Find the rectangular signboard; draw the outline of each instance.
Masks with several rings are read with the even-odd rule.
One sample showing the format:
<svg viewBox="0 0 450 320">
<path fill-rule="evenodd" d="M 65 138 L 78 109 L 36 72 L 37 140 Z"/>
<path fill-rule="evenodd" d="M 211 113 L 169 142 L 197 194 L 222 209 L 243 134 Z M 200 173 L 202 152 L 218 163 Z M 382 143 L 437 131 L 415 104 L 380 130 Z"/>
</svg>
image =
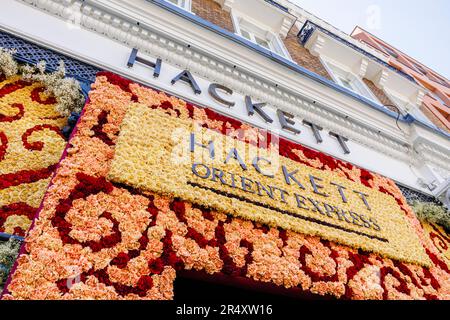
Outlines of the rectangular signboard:
<svg viewBox="0 0 450 320">
<path fill-rule="evenodd" d="M 419 240 L 396 201 L 392 196 L 350 180 L 346 176 L 330 170 L 320 170 L 280 155 L 273 135 L 271 145 L 257 145 L 220 132 L 204 128 L 194 121 L 170 116 L 162 110 L 154 110 L 143 105 L 135 104 L 129 108 L 122 125 L 109 175 L 112 181 L 130 185 L 144 192 L 154 192 L 180 198 L 219 211 L 272 226 L 320 237 L 357 248 L 375 252 L 396 259 L 424 265 L 428 265 L 428 259 Z"/>
</svg>

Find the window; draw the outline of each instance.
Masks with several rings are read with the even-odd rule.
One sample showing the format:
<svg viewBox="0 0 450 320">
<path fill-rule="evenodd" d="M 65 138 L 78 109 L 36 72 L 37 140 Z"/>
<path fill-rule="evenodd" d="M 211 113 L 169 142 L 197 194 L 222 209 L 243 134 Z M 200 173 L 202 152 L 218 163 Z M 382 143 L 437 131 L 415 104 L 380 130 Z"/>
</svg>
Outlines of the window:
<svg viewBox="0 0 450 320">
<path fill-rule="evenodd" d="M 439 95 L 432 92 L 428 93 L 430 94 L 432 98 L 433 98 L 437 101 L 442 105 L 447 106 L 447 105 L 444 101 Z"/>
<path fill-rule="evenodd" d="M 381 43 L 377 43 L 381 48 L 391 56 L 395 58 L 398 58 L 399 56 L 394 50 L 387 46 Z"/>
<path fill-rule="evenodd" d="M 233 13 L 232 15 L 235 26 L 236 33 L 246 39 L 256 44 L 281 56 L 286 58 L 291 59 L 288 52 L 284 46 L 284 45 L 277 35 L 260 27 L 244 18 Z"/>
<path fill-rule="evenodd" d="M 322 62 L 334 80 L 334 81 L 347 89 L 352 91 L 373 101 L 377 103 L 380 103 L 373 93 L 371 91 L 362 80 L 351 72 L 346 71 L 342 68 L 331 62 L 322 60 Z"/>
<path fill-rule="evenodd" d="M 414 62 L 410 61 L 410 62 L 416 70 L 417 71 L 423 75 L 427 75 L 428 73 L 428 72 L 425 68 L 418 64 Z"/>
<path fill-rule="evenodd" d="M 191 11 L 191 0 L 165 0 L 171 3 L 188 11 Z"/>
<path fill-rule="evenodd" d="M 429 79 L 442 85 L 448 88 L 450 87 L 450 85 L 442 78 L 433 73 L 429 72 L 427 75 Z"/>
</svg>

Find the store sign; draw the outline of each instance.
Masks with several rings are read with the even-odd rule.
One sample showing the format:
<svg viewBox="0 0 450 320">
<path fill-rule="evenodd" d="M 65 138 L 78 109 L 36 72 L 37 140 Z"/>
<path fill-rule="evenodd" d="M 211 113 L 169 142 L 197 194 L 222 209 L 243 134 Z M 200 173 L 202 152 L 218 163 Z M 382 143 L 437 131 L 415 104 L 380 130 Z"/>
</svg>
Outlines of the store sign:
<svg viewBox="0 0 450 320">
<path fill-rule="evenodd" d="M 316 169 L 280 155 L 275 143 L 270 147 L 251 144 L 203 127 L 193 121 L 170 116 L 162 110 L 155 110 L 136 104 L 129 108 L 122 125 L 109 175 L 112 181 L 127 184 L 144 192 L 154 192 L 169 195 L 242 218 L 302 233 L 319 236 L 329 240 L 382 254 L 392 258 L 426 265 L 428 260 L 418 238 L 393 197 L 350 180 L 335 172 Z"/>
<path fill-rule="evenodd" d="M 294 116 L 281 110 L 277 110 L 276 114 L 276 118 L 271 117 L 264 109 L 267 103 L 261 102 L 256 103 L 250 96 L 245 96 L 245 103 L 247 116 L 252 117 L 259 117 L 268 124 L 272 124 L 276 121 L 279 122 L 281 129 L 292 134 L 300 134 L 299 124 L 295 120 Z M 233 90 L 221 84 L 211 82 L 208 88 L 208 93 L 215 102 L 227 107 L 232 108 L 237 104 L 233 97 Z M 136 62 L 140 63 L 152 69 L 154 78 L 159 78 L 162 71 L 162 60 L 158 59 L 152 61 L 139 57 L 137 49 L 133 49 L 129 57 L 127 64 L 128 68 L 132 68 Z M 204 94 L 194 76 L 188 70 L 184 70 L 172 76 L 171 84 L 174 85 L 181 81 L 190 86 L 194 93 L 198 95 Z M 302 123 L 305 127 L 312 131 L 315 139 L 318 144 L 323 142 L 322 134 L 323 128 L 305 119 Z M 344 154 L 350 154 L 351 152 L 347 144 L 348 139 L 334 132 L 329 132 L 329 135 L 337 140 Z"/>
</svg>

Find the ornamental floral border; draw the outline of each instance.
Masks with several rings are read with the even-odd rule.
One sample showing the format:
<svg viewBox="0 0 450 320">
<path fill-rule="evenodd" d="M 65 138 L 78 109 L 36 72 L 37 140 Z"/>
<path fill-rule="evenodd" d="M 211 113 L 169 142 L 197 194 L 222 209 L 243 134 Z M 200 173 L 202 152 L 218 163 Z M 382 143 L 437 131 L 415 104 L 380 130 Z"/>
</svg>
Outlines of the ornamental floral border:
<svg viewBox="0 0 450 320">
<path fill-rule="evenodd" d="M 36 65 L 19 64 L 13 57 L 15 50 L 0 48 L 0 232 L 17 236 L 25 236 L 28 229 L 42 200 L 56 166 L 59 161 L 66 144 L 66 138 L 78 116 L 73 112 L 80 111 L 84 103 L 84 98 L 80 90 L 80 85 L 76 80 L 65 77 L 65 68 L 62 61 L 57 71 L 51 73 L 46 71 L 46 63 L 42 61 Z"/>
<path fill-rule="evenodd" d="M 346 247 L 320 238 L 268 227 L 258 223 L 237 218 L 177 199 L 156 194 L 144 195 L 132 188 L 112 183 L 106 179 L 120 126 L 128 106 L 135 102 L 163 110 L 172 116 L 199 121 L 207 128 L 230 134 L 249 142 L 258 136 L 258 130 L 240 122 L 144 87 L 110 73 L 99 73 L 82 116 L 45 198 L 41 209 L 20 256 L 3 299 L 174 299 L 173 283 L 178 270 L 193 270 L 246 278 L 289 288 L 297 288 L 312 293 L 346 299 L 450 299 L 450 270 L 410 209 L 400 191 L 391 180 L 288 141 L 282 143 L 279 148 L 282 155 L 318 169 L 334 171 L 349 179 L 388 194 L 394 198 L 417 233 L 433 265 L 429 268 L 393 260 L 371 253 Z"/>
<path fill-rule="evenodd" d="M 52 96 L 48 96 L 44 85 L 39 82 L 26 80 L 17 75 L 6 78 L 4 75 L 0 75 L 0 232 L 24 237 L 39 207 L 49 183 L 50 179 L 66 145 L 66 141 L 61 131 L 67 122 L 67 118 L 55 111 L 56 99 Z"/>
</svg>

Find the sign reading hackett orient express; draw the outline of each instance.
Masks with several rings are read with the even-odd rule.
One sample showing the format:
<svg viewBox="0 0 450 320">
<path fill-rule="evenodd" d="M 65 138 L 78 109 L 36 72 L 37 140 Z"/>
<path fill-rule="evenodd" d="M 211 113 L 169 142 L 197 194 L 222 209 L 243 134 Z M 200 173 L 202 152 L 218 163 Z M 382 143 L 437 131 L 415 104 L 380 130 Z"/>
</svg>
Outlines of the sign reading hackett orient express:
<svg viewBox="0 0 450 320">
<path fill-rule="evenodd" d="M 276 137 L 271 136 L 272 142 L 268 147 L 247 143 L 215 131 L 201 127 L 195 122 L 172 117 L 159 110 L 136 104 L 129 108 L 122 125 L 109 175 L 112 181 L 128 184 L 143 191 L 162 193 L 181 198 L 213 209 L 272 226 L 321 237 L 333 241 L 385 255 L 391 258 L 426 265 L 429 261 L 418 238 L 393 197 L 350 180 L 334 172 L 316 169 L 279 155 L 275 141 Z"/>
</svg>

